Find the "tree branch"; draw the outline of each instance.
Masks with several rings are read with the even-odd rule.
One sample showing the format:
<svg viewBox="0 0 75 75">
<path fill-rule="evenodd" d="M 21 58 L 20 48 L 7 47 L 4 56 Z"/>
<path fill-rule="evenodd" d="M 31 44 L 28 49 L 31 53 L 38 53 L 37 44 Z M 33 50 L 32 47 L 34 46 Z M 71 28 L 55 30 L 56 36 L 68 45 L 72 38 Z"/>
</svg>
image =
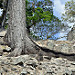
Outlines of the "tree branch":
<svg viewBox="0 0 75 75">
<path fill-rule="evenodd" d="M 3 12 L 2 16 L 1 20 L 2 18 L 2 22 L 1 25 L 3 29 L 3 25 L 4 26 L 7 13 L 8 9 L 8 4 L 9 0 L 5 0 L 7 1 L 3 2 Z"/>
</svg>

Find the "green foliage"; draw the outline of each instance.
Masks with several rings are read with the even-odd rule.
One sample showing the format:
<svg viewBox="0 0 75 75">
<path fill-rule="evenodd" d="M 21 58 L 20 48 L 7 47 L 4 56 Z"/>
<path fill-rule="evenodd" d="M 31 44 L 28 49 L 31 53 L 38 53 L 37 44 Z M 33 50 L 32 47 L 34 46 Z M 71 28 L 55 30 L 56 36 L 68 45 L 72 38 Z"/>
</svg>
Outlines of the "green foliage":
<svg viewBox="0 0 75 75">
<path fill-rule="evenodd" d="M 31 37 L 35 39 L 53 39 L 54 35 L 55 34 L 60 30 L 63 28 L 63 27 L 60 20 L 55 16 L 53 14 L 53 2 L 49 0 L 44 0 L 40 1 L 36 0 L 26 0 L 26 20 L 27 28 L 29 32 Z M 0 2 L 0 8 L 4 9 L 3 8 L 2 4 L 3 0 L 2 0 Z M 4 28 L 6 29 L 8 26 L 9 25 L 5 23 Z"/>
<path fill-rule="evenodd" d="M 65 14 L 63 14 L 62 18 L 64 21 L 75 22 L 75 1 L 73 0 L 66 2 L 65 7 L 65 11 L 66 9 Z"/>
<path fill-rule="evenodd" d="M 33 25 L 37 24 L 36 23 L 41 21 L 42 18 L 44 22 L 47 21 L 51 21 L 52 17 L 52 15 L 50 11 L 44 11 L 43 8 L 38 7 L 33 10 L 33 9 L 32 5 L 31 7 L 26 9 L 27 20 L 27 24 L 29 27 L 30 23 L 28 22 L 32 22 Z M 41 2 L 40 1 L 40 3 L 41 3 Z"/>
<path fill-rule="evenodd" d="M 43 11 L 43 9 L 39 7 L 37 7 L 36 9 L 35 7 L 35 12 L 30 11 L 30 13 L 28 10 L 32 10 L 32 8 L 28 9 L 27 11 L 27 24 L 28 26 L 30 21 L 31 22 L 32 20 L 32 24 L 34 24 L 35 26 L 36 23 L 41 21 L 41 18 L 44 22 L 49 21 L 51 21 L 52 17 L 52 14 L 48 11 Z"/>
<path fill-rule="evenodd" d="M 37 39 L 53 39 L 55 34 L 59 32 L 63 27 L 62 23 L 61 22 L 57 17 L 53 15 L 53 5 L 52 1 L 48 0 L 36 1 L 38 0 L 34 1 L 32 0 L 32 2 L 25 2 L 29 4 L 25 4 L 27 5 L 26 10 L 26 18 L 27 22 L 26 20 L 28 30 L 30 30 L 30 36 L 32 36 L 35 40 L 36 38 L 36 36 L 40 38 Z"/>
<path fill-rule="evenodd" d="M 51 6 L 52 2 L 49 0 L 46 1 L 46 0 L 43 0 L 43 1 L 37 1 L 37 3 L 34 1 L 31 3 L 31 2 L 25 2 L 29 4 L 26 4 L 27 5 L 27 7 L 26 7 L 26 19 L 27 20 L 26 23 L 27 23 L 27 28 L 31 27 L 30 28 L 33 28 L 34 27 L 34 29 L 33 29 L 33 35 L 35 35 L 36 36 L 37 33 L 41 31 L 41 28 L 43 26 L 43 27 L 47 27 L 48 25 L 45 26 L 45 25 L 43 25 L 42 22 L 41 25 L 39 25 L 39 22 L 43 21 L 44 24 L 46 22 L 48 21 L 48 22 L 51 22 L 53 18 L 53 14 L 52 13 L 53 13 L 53 10 L 51 11 L 45 7 L 47 5 L 48 6 L 49 3 L 49 6 Z M 30 6 L 28 6 L 30 4 Z M 34 38 L 33 36 L 30 34 Z M 43 37 L 40 35 L 41 37 Z M 38 26 L 37 23 L 38 23 Z M 37 28 L 35 29 L 35 28 Z M 37 36 L 39 36 L 37 35 Z M 31 30 L 30 30 L 31 31 Z"/>
</svg>

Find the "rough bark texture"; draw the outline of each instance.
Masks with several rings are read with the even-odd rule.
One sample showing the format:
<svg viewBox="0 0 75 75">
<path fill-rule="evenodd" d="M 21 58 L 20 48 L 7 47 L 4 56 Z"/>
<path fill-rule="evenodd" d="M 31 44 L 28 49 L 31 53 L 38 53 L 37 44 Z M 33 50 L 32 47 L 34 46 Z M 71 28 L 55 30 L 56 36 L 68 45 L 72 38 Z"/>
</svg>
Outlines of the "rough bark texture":
<svg viewBox="0 0 75 75">
<path fill-rule="evenodd" d="M 37 53 L 39 49 L 30 39 L 28 36 L 26 26 L 26 20 L 25 16 L 26 18 L 25 13 L 25 0 L 9 0 L 9 7 L 8 5 L 9 9 L 8 7 L 9 15 L 9 19 L 8 24 L 9 22 L 7 33 L 5 37 L 5 40 L 10 46 L 13 50 L 10 55 L 11 56 L 12 55 L 13 56 L 17 56 L 21 54 L 22 52 L 22 54 L 29 53 Z"/>
</svg>

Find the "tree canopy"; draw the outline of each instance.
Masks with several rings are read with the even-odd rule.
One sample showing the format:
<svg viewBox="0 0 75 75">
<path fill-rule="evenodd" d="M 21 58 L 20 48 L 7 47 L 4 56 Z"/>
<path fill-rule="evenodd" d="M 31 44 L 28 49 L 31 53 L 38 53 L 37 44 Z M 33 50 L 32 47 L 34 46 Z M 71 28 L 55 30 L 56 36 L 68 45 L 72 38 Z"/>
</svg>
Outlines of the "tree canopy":
<svg viewBox="0 0 75 75">
<path fill-rule="evenodd" d="M 30 28 L 30 34 L 33 38 L 38 39 L 36 38 L 43 39 L 56 39 L 56 37 L 54 35 L 60 31 L 64 26 L 61 22 L 57 17 L 53 15 L 53 2 L 49 0 L 45 0 L 39 1 L 36 0 L 31 2 L 27 1 L 26 4 L 27 2 L 26 6 L 27 4 L 26 13 L 27 11 L 26 16 L 27 14 L 26 18 L 27 16 L 27 22 L 26 20 L 27 24 L 27 28 Z"/>
<path fill-rule="evenodd" d="M 66 2 L 65 7 L 65 13 L 63 15 L 63 20 L 66 21 L 71 22 L 71 23 L 75 22 L 75 1 L 73 0 Z"/>
<path fill-rule="evenodd" d="M 64 24 L 62 24 L 60 20 L 55 16 L 53 14 L 53 2 L 50 0 L 44 0 L 40 1 L 36 0 L 26 0 L 26 19 L 27 29 L 31 37 L 35 39 L 52 39 L 56 40 L 57 39 L 54 35 L 60 31 L 64 26 Z M 4 6 L 2 5 L 7 3 L 5 1 L 7 0 L 0 0 L 0 8 L 3 9 L 4 13 L 6 9 L 4 8 L 7 6 L 2 7 Z M 6 29 L 7 27 L 8 22 L 5 22 L 6 26 L 5 24 L 4 26 Z M 2 21 L 2 17 L 3 19 L 2 15 L 0 20 L 1 21 Z M 8 19 L 7 17 L 5 21 L 9 20 Z M 1 14 L 3 15 L 5 14 Z M 0 22 L 1 23 L 3 22 Z"/>
</svg>

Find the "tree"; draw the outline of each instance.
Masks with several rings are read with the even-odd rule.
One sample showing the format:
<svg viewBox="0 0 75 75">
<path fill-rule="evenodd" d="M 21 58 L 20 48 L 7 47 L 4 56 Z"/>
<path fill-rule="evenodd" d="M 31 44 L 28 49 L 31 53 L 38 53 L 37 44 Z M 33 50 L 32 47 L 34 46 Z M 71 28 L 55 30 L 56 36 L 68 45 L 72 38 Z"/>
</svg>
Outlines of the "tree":
<svg viewBox="0 0 75 75">
<path fill-rule="evenodd" d="M 49 0 L 44 0 L 40 1 L 36 0 L 31 1 L 33 2 L 26 0 L 26 25 L 27 23 L 26 27 L 28 31 L 31 38 L 38 40 L 39 39 L 44 39 L 42 40 L 49 39 L 56 40 L 57 39 L 54 35 L 60 31 L 63 27 L 63 25 L 59 19 L 53 15 L 53 2 Z M 4 1 L 6 0 L 2 0 L 0 3 L 2 4 L 0 8 L 1 8 L 3 9 L 3 13 L 1 18 L 2 20 L 0 21 L 2 21 L 1 25 L 3 28 L 7 28 L 8 24 L 7 19 L 8 21 L 8 16 L 9 16 L 6 12 L 5 14 L 8 5 L 7 4 L 9 3 Z M 5 6 L 2 6 L 3 5 Z"/>
<path fill-rule="evenodd" d="M 8 0 L 8 10 L 9 14 L 8 25 L 8 29 L 6 34 L 4 38 L 4 41 L 12 48 L 12 52 L 8 55 L 11 56 L 17 56 L 23 54 L 28 54 L 33 53 L 31 54 L 36 53 L 42 54 L 41 53 L 43 54 L 45 50 L 43 52 L 42 48 L 37 45 L 33 42 L 34 41 L 29 38 L 26 26 L 26 17 L 25 4 L 25 0 Z M 45 51 L 48 52 L 47 55 L 49 54 L 50 56 L 49 51 Z"/>
<path fill-rule="evenodd" d="M 26 25 L 26 21 L 25 8 L 25 0 L 9 0 L 8 4 L 9 8 L 8 7 L 9 13 L 8 28 L 7 33 L 8 34 L 6 34 L 4 39 L 7 43 L 12 49 L 13 51 L 8 55 L 11 56 L 17 56 L 22 54 L 31 53 L 38 53 L 40 49 L 36 44 L 34 44 L 28 36 Z"/>
<path fill-rule="evenodd" d="M 73 0 L 69 1 L 68 0 L 65 4 L 65 12 L 66 13 L 62 14 L 62 19 L 65 25 L 67 23 L 66 27 L 65 27 L 67 31 L 73 26 L 69 26 L 68 23 L 74 23 L 75 21 L 75 1 Z M 71 32 L 72 31 L 74 30 L 74 26 L 73 29 L 68 33 L 66 37 L 67 37 L 67 39 L 73 38 L 73 36 Z"/>
<path fill-rule="evenodd" d="M 64 21 L 67 21 L 72 23 L 75 22 L 75 1 L 73 0 L 66 2 L 65 7 L 65 15 L 64 13 L 62 17 Z"/>
<path fill-rule="evenodd" d="M 42 40 L 49 39 L 56 40 L 57 39 L 54 35 L 60 31 L 64 26 L 63 27 L 63 23 L 61 23 L 61 22 L 57 17 L 53 15 L 53 2 L 49 0 L 45 0 L 39 1 L 36 0 L 31 2 L 27 1 L 26 4 L 27 4 L 26 9 L 26 17 L 27 21 L 26 19 L 27 27 L 27 28 L 29 32 L 31 37 L 36 40 L 37 38 L 37 40 L 40 39 L 44 39 Z"/>
<path fill-rule="evenodd" d="M 7 17 L 6 19 L 8 7 L 8 0 L 0 0 L 0 9 L 4 10 L 3 11 L 2 15 L 0 17 L 0 28 L 3 28 L 3 30 L 6 26 L 7 28 L 7 23 L 5 22 L 9 19 Z"/>
<path fill-rule="evenodd" d="M 42 33 L 42 31 L 40 32 L 39 31 L 40 31 L 40 27 L 44 26 L 45 27 L 50 27 L 48 25 L 44 25 L 42 22 L 39 26 L 39 24 L 41 21 L 45 23 L 47 21 L 51 22 L 51 21 L 53 17 L 52 3 L 50 0 L 46 0 L 40 1 L 36 0 L 31 2 L 30 1 L 26 1 L 26 17 L 27 21 L 26 19 L 27 28 L 30 34 L 30 36 L 36 39 L 37 39 L 37 37 L 40 39 L 40 37 L 41 36 L 41 37 L 44 37 L 40 35 L 40 36 L 39 37 L 37 34 L 38 34 L 38 31 L 39 33 Z M 46 4 L 48 6 L 49 4 L 50 8 L 46 8 Z M 36 31 L 37 31 L 37 32 L 36 32 Z"/>
</svg>

